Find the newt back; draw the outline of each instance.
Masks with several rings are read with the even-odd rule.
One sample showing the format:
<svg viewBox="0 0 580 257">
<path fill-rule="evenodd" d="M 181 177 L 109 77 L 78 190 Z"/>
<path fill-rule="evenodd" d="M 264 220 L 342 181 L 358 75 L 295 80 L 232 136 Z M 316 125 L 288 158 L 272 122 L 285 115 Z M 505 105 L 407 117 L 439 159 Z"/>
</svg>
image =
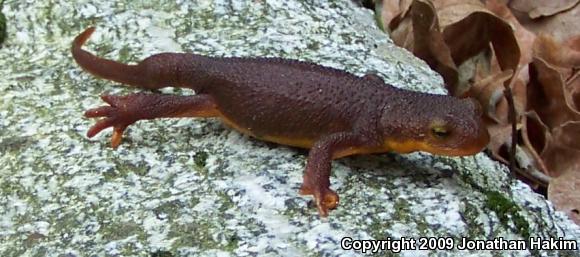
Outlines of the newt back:
<svg viewBox="0 0 580 257">
<path fill-rule="evenodd" d="M 219 73 L 212 75 L 217 78 L 195 92 L 212 95 L 218 104 L 218 108 L 228 123 L 258 138 L 291 145 L 308 148 L 322 136 L 343 131 L 353 130 L 358 122 L 376 125 L 379 117 L 379 111 L 391 90 L 390 86 L 369 84 L 367 80 L 339 70 L 303 62 L 262 58 L 229 58 L 216 60 Z"/>
</svg>

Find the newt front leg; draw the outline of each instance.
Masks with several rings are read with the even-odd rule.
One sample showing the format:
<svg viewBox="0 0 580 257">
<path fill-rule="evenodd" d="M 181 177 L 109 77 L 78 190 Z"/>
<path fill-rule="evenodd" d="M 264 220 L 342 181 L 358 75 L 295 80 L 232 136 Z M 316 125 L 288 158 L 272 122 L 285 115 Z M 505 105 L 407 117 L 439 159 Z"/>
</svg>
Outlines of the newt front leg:
<svg viewBox="0 0 580 257">
<path fill-rule="evenodd" d="M 216 104 L 211 96 L 207 95 L 181 96 L 171 95 L 138 93 L 125 96 L 106 95 L 100 96 L 110 106 L 103 106 L 85 111 L 85 116 L 91 118 L 100 117 L 104 117 L 89 129 L 87 133 L 87 137 L 93 137 L 101 131 L 109 127 L 113 127 L 112 146 L 114 149 L 120 144 L 124 130 L 130 125 L 140 120 L 147 119 L 178 117 L 213 117 L 218 116 L 219 112 L 216 108 Z"/>
<path fill-rule="evenodd" d="M 329 181 L 332 160 L 338 158 L 358 152 L 359 150 L 368 149 L 374 147 L 378 143 L 366 138 L 363 133 L 343 132 L 329 135 L 324 137 L 315 143 L 309 153 L 305 173 L 303 179 L 303 183 L 300 189 L 300 194 L 305 195 L 313 195 L 320 215 L 324 217 L 328 216 L 329 210 L 336 208 L 339 202 L 339 197 L 337 193 L 330 189 L 330 179 Z"/>
</svg>

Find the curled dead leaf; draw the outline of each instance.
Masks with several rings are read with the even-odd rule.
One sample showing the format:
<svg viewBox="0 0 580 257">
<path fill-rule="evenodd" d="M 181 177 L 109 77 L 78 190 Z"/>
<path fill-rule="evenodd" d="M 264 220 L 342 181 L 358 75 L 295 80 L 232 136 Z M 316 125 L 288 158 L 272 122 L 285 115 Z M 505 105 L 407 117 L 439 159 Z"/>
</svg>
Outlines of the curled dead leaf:
<svg viewBox="0 0 580 257">
<path fill-rule="evenodd" d="M 463 94 L 464 90 L 458 90 L 459 86 L 457 66 L 478 55 L 483 52 L 489 51 L 490 43 L 496 55 L 498 63 L 502 70 L 516 70 L 520 59 L 520 52 L 512 30 L 509 24 L 489 11 L 477 0 L 444 0 L 431 2 L 426 0 L 413 0 L 407 13 L 402 13 L 397 27 L 392 27 L 391 36 L 396 44 L 407 48 L 420 58 L 424 60 L 434 69 L 442 75 L 449 90 L 453 95 Z M 383 23 L 393 25 L 392 20 L 388 20 Z M 511 77 L 505 84 L 509 84 Z"/>
<path fill-rule="evenodd" d="M 555 143 L 559 144 L 564 147 L 566 147 L 580 151 L 580 144 L 578 144 L 580 141 L 580 121 L 570 121 L 557 128 L 553 131 L 553 135 Z M 570 160 L 580 163 L 580 159 L 578 160 Z M 580 170 L 577 171 L 580 172 Z"/>
<path fill-rule="evenodd" d="M 580 147 L 577 142 L 580 142 L 580 121 L 572 121 L 564 124 L 554 130 L 553 139 L 542 154 L 542 156 L 546 161 L 547 166 L 556 178 L 551 181 L 548 187 L 548 198 L 553 202 L 557 209 L 565 212 L 573 220 L 580 225 L 580 194 L 577 193 L 580 188 Z"/>
<path fill-rule="evenodd" d="M 391 36 L 396 44 L 410 50 L 442 75 L 450 94 L 474 97 L 481 103 L 485 110 L 484 120 L 491 137 L 488 148 L 495 159 L 507 164 L 515 158 L 520 166 L 509 166 L 533 186 L 545 186 L 550 182 L 550 190 L 557 193 L 562 187 L 568 196 L 554 194 L 553 200 L 558 208 L 578 216 L 578 201 L 569 195 L 576 194 L 570 181 L 550 180 L 554 177 L 567 175 L 570 180 L 576 179 L 574 186 L 578 186 L 580 154 L 580 124 L 580 35 L 580 0 L 555 2 L 551 1 L 486 0 L 399 0 L 389 2 L 393 7 L 389 10 L 383 10 L 384 24 L 388 24 Z M 549 31 L 552 36 L 536 36 L 539 28 Z M 555 202 L 562 199 L 576 201 L 572 206 Z M 507 2 L 520 9 L 514 13 L 505 6 Z M 533 17 L 552 15 L 546 18 L 531 20 L 527 14 Z M 570 171 L 577 175 L 568 175 Z M 522 10 L 526 17 L 522 18 Z"/>
<path fill-rule="evenodd" d="M 478 1 L 457 1 L 435 1 L 439 3 L 438 15 L 441 20 L 444 38 L 451 52 L 455 64 L 460 64 L 488 48 L 491 42 L 498 64 L 502 70 L 516 70 L 520 59 L 520 52 L 515 38 L 512 29 L 509 24 L 484 8 L 484 6 Z M 510 82 L 507 80 L 506 85 Z"/>
<path fill-rule="evenodd" d="M 391 32 L 391 37 L 396 44 L 410 50 L 413 54 L 422 59 L 431 67 L 440 73 L 448 85 L 457 83 L 457 69 L 451 57 L 451 55 L 439 29 L 437 16 L 434 8 L 430 1 L 414 0 L 409 8 L 407 15 L 401 21 L 398 27 Z"/>
<path fill-rule="evenodd" d="M 521 130 L 522 140 L 523 145 L 532 157 L 537 167 L 544 172 L 548 173 L 549 171 L 540 155 L 544 151 L 546 144 L 552 140 L 549 128 L 545 125 L 539 117 L 535 111 L 531 111 L 524 114 L 522 118 L 522 126 Z"/>
<path fill-rule="evenodd" d="M 572 107 L 572 98 L 569 93 L 565 88 L 563 78 L 557 69 L 547 63 L 542 59 L 538 58 L 534 58 L 530 70 L 530 84 L 528 88 L 528 108 L 536 111 L 541 119 L 549 128 L 553 129 L 566 122 L 572 120 L 580 120 L 580 113 Z"/>
<path fill-rule="evenodd" d="M 544 161 L 549 172 L 549 175 L 553 177 L 557 177 L 568 172 L 580 172 L 580 146 L 578 146 L 578 142 L 580 142 L 580 121 L 570 121 L 552 130 L 552 136 L 551 140 L 547 141 L 544 149 L 541 154 L 541 157 Z"/>
<path fill-rule="evenodd" d="M 379 2 L 380 14 L 380 19 L 384 28 L 388 31 L 391 31 L 391 28 L 398 25 L 398 22 L 401 16 L 405 14 L 408 10 L 413 0 L 384 0 Z"/>
<path fill-rule="evenodd" d="M 511 125 L 503 123 L 501 124 L 493 122 L 488 122 L 487 128 L 490 135 L 490 142 L 487 147 L 494 159 L 495 159 L 505 164 L 509 164 L 509 149 L 511 145 L 512 138 L 511 129 Z"/>
<path fill-rule="evenodd" d="M 550 16 L 570 9 L 576 5 L 580 0 L 537 0 L 533 1 L 527 0 L 513 0 L 509 2 L 512 8 L 521 12 L 527 13 L 530 18 L 534 19 L 538 18 L 542 16 Z"/>
<path fill-rule="evenodd" d="M 565 212 L 576 224 L 580 224 L 580 194 L 578 194 L 578 190 L 580 187 L 580 172 L 569 172 L 552 180 L 548 187 L 548 198 L 558 210 Z M 576 170 L 580 170 L 579 166 Z"/>
<path fill-rule="evenodd" d="M 551 37 L 544 34 L 540 34 L 535 42 L 533 46 L 534 56 L 535 56 L 544 60 L 551 65 L 566 69 L 580 67 L 580 51 L 574 49 L 575 45 L 573 44 L 580 44 L 580 40 L 575 37 L 568 41 L 563 44 L 560 43 Z M 560 70 L 560 72 L 564 72 Z"/>
<path fill-rule="evenodd" d="M 529 17 L 527 12 L 522 12 L 514 9 L 513 0 L 509 5 L 515 15 L 523 26 L 535 34 L 546 34 L 551 36 L 560 42 L 564 41 L 571 36 L 579 35 L 580 33 L 580 14 L 580 4 L 574 4 L 571 8 L 561 11 L 557 15 L 545 16 L 537 19 Z M 540 4 L 548 1 L 535 1 L 523 0 L 520 2 L 527 2 L 532 4 L 536 3 Z"/>
<path fill-rule="evenodd" d="M 535 34 L 534 34 L 521 25 L 517 19 L 506 5 L 506 4 L 499 0 L 487 0 L 486 3 L 486 8 L 509 23 L 513 27 L 515 36 L 520 50 L 521 56 L 519 64 L 522 65 L 526 65 L 532 61 L 532 47 L 536 38 Z M 527 72 L 521 72 L 520 75 L 527 76 Z M 523 79 L 524 83 L 527 83 L 527 79 Z"/>
<path fill-rule="evenodd" d="M 580 111 L 580 71 L 576 71 L 571 78 L 569 78 L 566 82 L 566 90 L 569 92 L 573 107 L 576 111 Z"/>
<path fill-rule="evenodd" d="M 497 123 L 506 123 L 506 120 L 501 118 L 497 116 L 497 111 L 496 107 L 500 101 L 505 98 L 503 93 L 504 89 L 503 83 L 509 79 L 512 75 L 512 70 L 505 70 L 507 71 L 502 71 L 477 81 L 476 80 L 474 84 L 469 91 L 469 95 L 474 96 L 482 106 L 486 115 Z"/>
</svg>

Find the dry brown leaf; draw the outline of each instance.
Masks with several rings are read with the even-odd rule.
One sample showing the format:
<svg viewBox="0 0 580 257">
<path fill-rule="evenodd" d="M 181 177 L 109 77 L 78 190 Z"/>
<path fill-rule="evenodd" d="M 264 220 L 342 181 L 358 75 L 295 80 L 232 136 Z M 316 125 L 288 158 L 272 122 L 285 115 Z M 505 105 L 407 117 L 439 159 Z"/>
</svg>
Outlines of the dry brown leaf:
<svg viewBox="0 0 580 257">
<path fill-rule="evenodd" d="M 412 52 L 414 41 L 412 30 L 413 26 L 411 19 L 403 19 L 397 23 L 396 27 L 390 31 L 390 36 L 394 43 L 399 46 L 411 51 Z"/>
<path fill-rule="evenodd" d="M 515 122 L 519 125 L 519 114 L 524 113 L 527 105 L 527 88 L 525 84 L 519 79 L 515 79 L 508 85 L 512 93 L 512 97 L 516 113 L 516 118 Z M 499 122 L 506 125 L 512 123 L 512 122 L 509 118 L 510 107 L 507 98 L 503 95 L 505 95 L 505 86 L 498 84 L 495 86 L 498 91 L 502 89 L 502 97 L 497 100 L 500 100 L 496 103 L 494 116 L 489 118 L 493 118 Z M 519 77 L 517 73 L 512 76 Z"/>
<path fill-rule="evenodd" d="M 543 33 L 551 36 L 560 42 L 564 41 L 572 36 L 580 35 L 580 17 L 580 4 L 576 4 L 571 8 L 552 16 L 535 19 L 530 18 L 526 12 L 521 12 L 512 8 L 513 13 L 517 17 L 521 24 L 529 30 L 537 35 Z M 532 3 L 536 1 L 528 1 Z"/>
<path fill-rule="evenodd" d="M 560 12 L 562 12 L 572 8 L 580 1 L 578 0 L 537 0 L 533 1 L 527 0 L 513 0 L 509 2 L 512 8 L 521 12 L 527 13 L 530 18 L 535 19 L 542 16 L 550 16 Z"/>
<path fill-rule="evenodd" d="M 572 35 L 571 37 L 567 37 L 569 38 L 563 42 L 563 45 L 568 48 L 574 51 L 580 51 L 580 35 Z"/>
<path fill-rule="evenodd" d="M 493 74 L 485 78 L 477 80 L 471 88 L 468 95 L 475 97 L 482 106 L 486 115 L 497 123 L 506 123 L 506 120 L 501 118 L 497 116 L 497 111 L 496 107 L 500 101 L 505 98 L 503 92 L 505 88 L 502 84 L 506 81 L 513 75 L 511 69 L 506 71 L 501 71 L 495 74 Z"/>
<path fill-rule="evenodd" d="M 492 156 L 498 160 L 506 164 L 509 164 L 508 160 L 510 155 L 509 150 L 512 144 L 512 120 L 509 119 L 509 105 L 504 93 L 505 86 L 502 85 L 501 79 L 489 86 L 498 94 L 501 93 L 495 106 L 495 113 L 486 113 L 485 123 L 491 136 L 488 148 L 491 152 Z M 510 86 L 514 102 L 514 106 L 516 110 L 515 122 L 517 127 L 519 130 L 521 117 L 517 113 L 523 113 L 526 101 L 526 86 L 519 80 L 515 80 Z M 488 112 L 493 108 L 488 106 Z M 492 99 L 486 101 L 492 102 Z"/>
<path fill-rule="evenodd" d="M 488 48 L 491 41 L 498 63 L 502 70 L 516 70 L 520 57 L 520 52 L 517 43 L 510 25 L 484 8 L 484 6 L 478 1 L 463 1 L 455 0 L 453 1 L 438 1 L 440 9 L 438 14 L 441 20 L 445 41 L 452 53 L 452 57 L 456 64 L 459 64 Z M 447 2 L 450 4 L 443 4 L 443 2 Z"/>
<path fill-rule="evenodd" d="M 533 46 L 534 55 L 544 60 L 548 63 L 553 66 L 557 66 L 566 69 L 580 67 L 580 51 L 573 49 L 575 43 L 580 43 L 580 39 L 574 38 L 562 44 L 559 43 L 551 37 L 543 34 L 538 36 L 538 37 Z"/>
<path fill-rule="evenodd" d="M 413 35 L 415 42 L 414 52 L 416 56 L 424 60 L 432 67 L 439 71 L 446 81 L 453 81 L 454 84 L 457 79 L 457 70 L 456 66 L 451 58 L 451 54 L 449 49 L 442 36 L 433 6 L 429 5 L 427 1 L 414 1 L 411 7 L 411 15 L 414 26 Z"/>
<path fill-rule="evenodd" d="M 569 64 L 573 65 L 574 69 L 569 70 L 569 75 L 565 82 L 566 86 L 565 87 L 569 94 L 571 99 L 571 104 L 575 111 L 580 112 L 580 71 L 579 67 L 580 61 L 580 35 L 569 38 L 569 39 L 563 43 L 563 48 L 567 49 L 570 54 L 576 57 L 572 58 L 568 58 Z"/>
<path fill-rule="evenodd" d="M 400 17 L 400 16 L 405 14 L 408 10 L 413 0 L 384 0 L 380 2 L 380 7 L 381 22 L 383 23 L 383 27 L 389 31 L 391 31 L 391 27 L 397 25 L 397 21 Z M 391 25 L 392 21 L 394 23 Z"/>
<path fill-rule="evenodd" d="M 544 150 L 546 146 L 547 142 L 551 142 L 552 139 L 549 128 L 543 123 L 535 111 L 531 111 L 524 114 L 522 118 L 522 124 L 521 133 L 522 137 L 523 145 L 533 158 L 537 168 L 543 172 L 548 173 L 549 171 L 540 155 Z"/>
<path fill-rule="evenodd" d="M 516 80 L 512 88 L 514 99 L 515 108 L 518 115 L 526 111 L 527 101 L 526 86 L 529 82 L 529 74 L 528 65 L 532 60 L 532 53 L 533 55 L 532 47 L 536 38 L 536 36 L 522 26 L 506 5 L 506 4 L 498 0 L 490 0 L 486 2 L 486 8 L 487 8 L 499 17 L 503 18 L 507 22 L 514 28 L 514 34 L 520 50 L 519 69 L 514 79 Z M 507 103 L 505 103 L 505 109 L 507 113 Z"/>
<path fill-rule="evenodd" d="M 580 194 L 578 193 L 580 189 L 580 172 L 569 172 L 552 180 L 548 187 L 548 199 L 554 204 L 557 209 L 566 213 L 576 224 L 580 224 Z M 576 167 L 576 171 L 580 170 L 580 167 Z"/>
<path fill-rule="evenodd" d="M 439 20 L 441 27 L 446 27 L 463 19 L 474 12 L 488 12 L 484 7 L 482 3 L 478 0 L 436 0 L 438 1 L 433 1 L 433 5 L 438 15 Z"/>
<path fill-rule="evenodd" d="M 398 45 L 410 50 L 413 54 L 427 62 L 430 66 L 441 74 L 447 84 L 456 84 L 457 80 L 457 70 L 446 45 L 439 30 L 438 22 L 434 8 L 429 1 L 415 0 L 409 8 L 408 15 L 401 20 L 398 27 L 392 31 L 391 36 L 394 42 Z"/>
<path fill-rule="evenodd" d="M 528 104 L 527 93 L 527 84 L 524 84 L 523 80 L 522 79 L 518 79 L 514 81 L 513 85 L 511 85 L 511 88 L 514 100 L 514 106 L 516 111 L 516 115 L 520 115 L 525 112 L 526 109 Z M 524 69 L 520 69 L 519 71 L 520 73 L 524 72 L 528 73 L 528 66 L 526 65 Z M 517 73 L 515 76 L 519 78 L 520 77 Z"/>
<path fill-rule="evenodd" d="M 382 16 L 391 17 L 388 22 L 394 42 L 410 50 L 442 75 L 451 94 L 474 97 L 482 104 L 485 110 L 484 120 L 492 138 L 487 148 L 495 159 L 508 164 L 513 136 L 512 123 L 516 123 L 520 168 L 516 169 L 519 175 L 528 179 L 532 184 L 545 186 L 554 177 L 575 173 L 576 187 L 580 176 L 580 125 L 580 34 L 569 31 L 580 31 L 577 2 L 562 1 L 558 3 L 542 1 L 543 5 L 527 2 L 523 8 L 522 1 L 511 1 L 511 5 L 519 8 L 534 17 L 560 13 L 551 17 L 534 20 L 529 19 L 521 25 L 521 13 L 514 14 L 506 6 L 507 0 L 487 0 L 484 8 L 479 0 L 412 0 L 410 5 L 402 4 L 410 2 L 401 0 L 390 3 L 396 5 Z M 571 189 L 571 182 L 556 180 L 550 184 L 551 190 L 565 192 L 560 195 L 554 194 L 554 203 L 562 210 L 578 214 L 577 197 L 572 210 L 569 205 L 555 202 L 564 199 L 570 200 L 572 194 L 578 195 L 576 189 Z M 528 28 L 547 27 L 544 20 L 558 21 L 559 25 L 550 29 L 557 39 L 530 32 Z M 510 108 L 505 93 L 506 87 L 510 88 L 516 113 L 515 120 L 509 116 Z"/>
<path fill-rule="evenodd" d="M 484 103 L 485 115 L 485 123 L 491 136 L 488 148 L 495 159 L 508 165 L 509 154 L 508 150 L 512 143 L 512 126 L 511 122 L 508 118 L 508 102 L 504 95 L 505 86 L 504 82 L 512 76 L 511 70 L 502 72 L 498 72 L 483 79 L 478 79 L 468 94 L 473 94 L 480 103 Z M 518 80 L 511 85 L 512 93 L 517 113 L 523 113 L 526 101 L 526 87 Z M 520 119 L 516 117 L 516 122 Z"/>
<path fill-rule="evenodd" d="M 498 63 L 502 70 L 516 70 L 520 57 L 519 49 L 510 25 L 490 12 L 477 0 L 442 0 L 433 2 L 425 0 L 414 0 L 406 13 L 402 15 L 396 27 L 392 27 L 391 36 L 396 44 L 412 51 L 415 55 L 424 60 L 434 69 L 442 75 L 451 94 L 456 95 L 462 94 L 464 90 L 459 90 L 457 66 L 483 52 L 489 51 L 490 42 L 497 57 Z M 392 20 L 382 22 L 393 25 Z M 507 80 L 506 85 L 511 81 Z"/>
<path fill-rule="evenodd" d="M 451 1 L 438 1 L 439 15 L 444 22 L 442 22 L 445 40 L 448 45 L 456 64 L 462 63 L 479 53 L 488 49 L 490 42 L 493 47 L 493 53 L 492 58 L 496 60 L 502 70 L 516 70 L 520 55 L 512 30 L 508 24 L 485 9 L 483 5 L 477 1 L 465 1 L 453 0 Z M 504 86 L 510 83 L 511 78 L 504 82 Z M 496 64 L 492 60 L 492 66 Z"/>
<path fill-rule="evenodd" d="M 527 101 L 527 88 L 525 84 L 520 80 L 514 80 L 509 86 L 512 92 L 512 96 L 516 113 L 516 124 L 519 124 L 519 117 L 521 113 L 525 112 Z M 500 98 L 495 107 L 495 117 L 503 123 L 507 124 L 513 122 L 509 120 L 509 106 L 508 101 L 506 97 Z M 498 88 L 501 85 L 497 85 Z M 517 74 L 514 76 L 518 76 Z"/>
<path fill-rule="evenodd" d="M 552 130 L 552 135 L 551 140 L 548 140 L 545 147 L 540 156 L 544 161 L 548 170 L 548 176 L 557 177 L 568 172 L 580 172 L 580 151 L 577 145 L 580 140 L 580 121 L 570 121 Z"/>
<path fill-rule="evenodd" d="M 580 121 L 569 121 L 564 124 L 553 131 L 554 142 L 564 147 L 566 147 L 580 151 Z M 575 160 L 569 160 L 574 161 L 580 163 L 580 159 Z M 576 171 L 580 172 L 580 169 Z"/>
<path fill-rule="evenodd" d="M 504 95 L 505 85 L 506 81 L 513 76 L 520 77 L 519 74 L 512 74 L 511 70 L 502 71 L 496 61 L 495 54 L 491 54 L 491 60 L 487 60 L 488 63 L 479 63 L 475 73 L 473 85 L 467 93 L 466 96 L 474 97 L 481 103 L 485 110 L 485 113 L 488 118 L 503 126 L 509 126 L 508 113 L 509 109 L 508 102 Z M 524 113 L 527 103 L 526 85 L 519 79 L 512 82 L 510 86 L 515 105 L 516 113 Z M 527 69 L 521 69 L 522 70 L 527 71 Z"/>
<path fill-rule="evenodd" d="M 517 74 L 512 74 L 511 69 L 506 72 L 502 72 L 500 76 L 495 77 L 499 79 L 490 83 L 489 87 L 493 88 L 496 93 L 501 92 L 501 97 L 498 96 L 494 106 L 487 106 L 488 112 L 485 117 L 484 121 L 491 135 L 491 139 L 488 148 L 490 150 L 493 157 L 502 162 L 510 165 L 510 167 L 515 168 L 512 164 L 513 159 L 511 157 L 514 144 L 517 144 L 513 137 L 515 133 L 514 129 L 517 129 L 513 123 L 518 123 L 519 117 L 515 116 L 513 119 L 510 115 L 510 109 L 508 103 L 508 99 L 505 95 L 511 95 L 514 102 L 522 97 L 514 94 L 521 94 L 526 91 L 516 90 L 513 87 L 517 85 L 514 80 L 507 86 L 511 88 L 511 93 L 506 93 L 506 87 L 502 84 L 506 83 L 502 80 L 506 80 L 511 76 L 517 76 Z M 493 104 L 493 100 L 490 99 L 485 101 Z M 495 110 L 492 114 L 490 110 Z M 495 66 L 492 61 L 492 67 Z M 495 120 L 490 119 L 495 117 Z"/>
<path fill-rule="evenodd" d="M 521 65 L 525 65 L 529 64 L 532 60 L 532 47 L 536 38 L 535 34 L 534 34 L 522 26 L 506 5 L 506 4 L 498 0 L 490 0 L 486 2 L 486 8 L 509 23 L 514 29 L 514 34 L 520 49 L 521 56 L 519 64 Z M 520 75 L 527 77 L 527 72 L 521 72 Z M 524 79 L 524 83 L 527 84 L 527 80 Z"/>
<path fill-rule="evenodd" d="M 543 60 L 539 58 L 534 58 L 533 62 L 530 68 L 530 83 L 528 89 L 529 109 L 536 111 L 543 122 L 551 129 L 553 129 L 570 120 L 580 120 L 580 113 L 574 110 L 572 106 L 572 99 L 569 93 L 565 88 L 564 82 L 558 70 L 548 64 Z"/>
<path fill-rule="evenodd" d="M 497 160 L 505 164 L 509 164 L 509 148 L 511 144 L 512 137 L 511 132 L 511 124 L 507 124 L 503 123 L 501 124 L 493 122 L 489 122 L 487 126 L 490 136 L 490 142 L 487 147 L 490 151 L 493 157 Z"/>
<path fill-rule="evenodd" d="M 570 93 L 571 103 L 576 111 L 580 111 L 580 71 L 577 70 L 566 82 L 566 90 Z"/>
</svg>

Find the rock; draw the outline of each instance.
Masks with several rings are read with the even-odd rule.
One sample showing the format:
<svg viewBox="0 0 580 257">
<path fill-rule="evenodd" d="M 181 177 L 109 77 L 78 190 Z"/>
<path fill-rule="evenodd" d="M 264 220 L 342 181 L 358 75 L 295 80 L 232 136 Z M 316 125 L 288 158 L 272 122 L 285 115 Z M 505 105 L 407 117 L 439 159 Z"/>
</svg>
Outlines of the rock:
<svg viewBox="0 0 580 257">
<path fill-rule="evenodd" d="M 579 240 L 580 229 L 524 184 L 508 178 L 506 168 L 490 160 L 483 154 L 462 158 L 436 157 L 420 153 L 405 155 L 390 154 L 347 158 L 333 162 L 332 186 L 341 196 L 340 206 L 326 219 L 319 218 L 310 198 L 297 195 L 306 157 L 304 151 L 254 140 L 232 131 L 217 121 L 202 119 L 158 120 L 138 123 L 130 128 L 120 149 L 109 148 L 109 132 L 90 140 L 84 134 L 95 121 L 82 118 L 83 110 L 103 104 L 98 96 L 105 92 L 120 94 L 138 91 L 95 78 L 80 69 L 72 60 L 69 49 L 73 37 L 90 25 L 98 26 L 87 47 L 98 55 L 132 63 L 152 54 L 167 51 L 183 51 L 219 56 L 278 56 L 309 61 L 350 71 L 359 75 L 374 71 L 395 86 L 443 94 L 442 80 L 423 63 L 392 44 L 388 37 L 377 29 L 371 12 L 357 7 L 350 1 L 272 1 L 204 1 L 87 1 L 6 1 L 3 11 L 7 18 L 9 36 L 0 53 L 0 168 L 0 256 L 318 256 L 359 256 L 361 251 L 341 249 L 341 239 L 348 237 L 354 240 L 411 238 L 421 242 L 452 244 L 452 250 L 442 253 L 459 256 L 525 256 L 542 254 L 548 256 L 578 256 L 578 251 L 464 251 L 457 249 L 461 239 L 527 240 L 528 236 Z M 418 250 L 403 251 L 402 256 L 429 256 L 437 250 Z M 192 94 L 188 90 L 166 89 L 165 93 Z M 378 253 L 390 255 L 395 248 Z"/>
</svg>

